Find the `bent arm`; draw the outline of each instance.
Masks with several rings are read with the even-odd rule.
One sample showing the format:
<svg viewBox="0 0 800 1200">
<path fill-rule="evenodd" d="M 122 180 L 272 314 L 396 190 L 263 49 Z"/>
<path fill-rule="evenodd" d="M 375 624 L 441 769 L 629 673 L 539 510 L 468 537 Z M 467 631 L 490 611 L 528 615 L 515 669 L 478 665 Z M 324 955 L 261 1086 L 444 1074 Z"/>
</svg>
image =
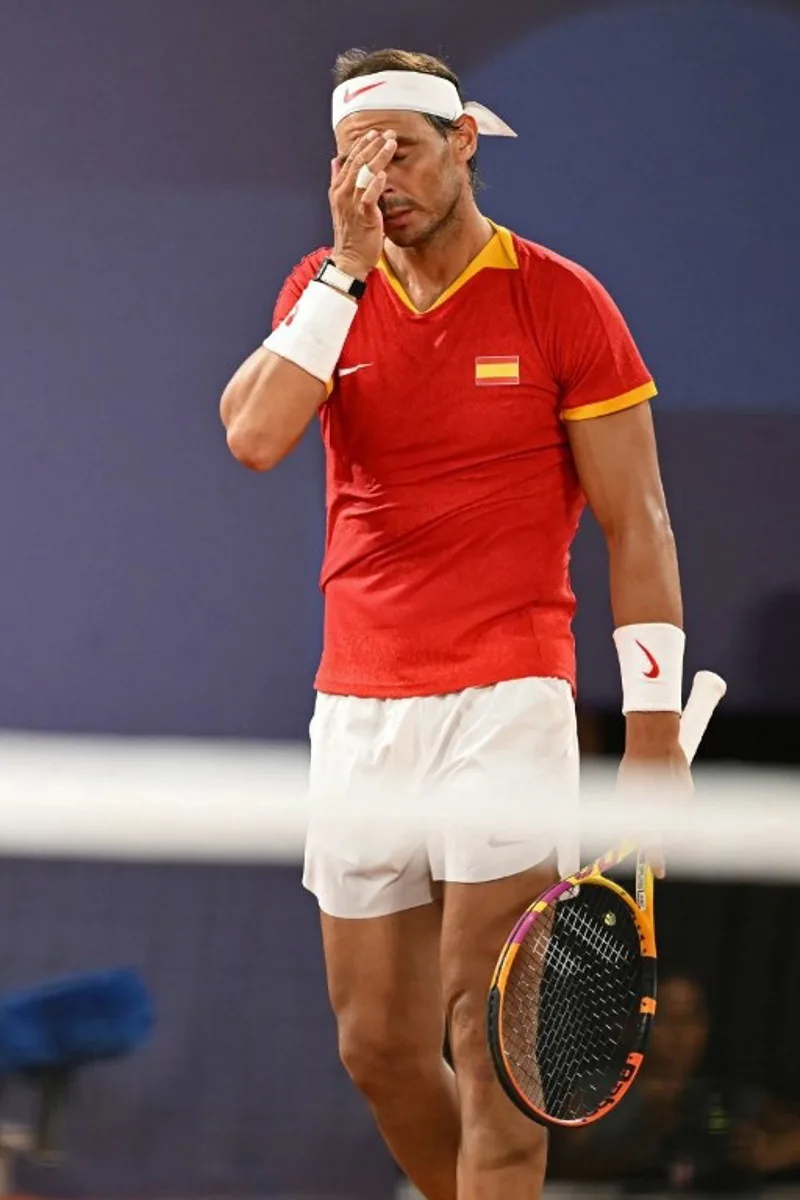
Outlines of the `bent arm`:
<svg viewBox="0 0 800 1200">
<path fill-rule="evenodd" d="M 261 471 L 269 470 L 282 460 L 298 442 L 326 397 L 326 385 L 294 363 L 284 359 L 260 346 L 237 370 L 224 390 L 220 405 L 220 415 L 227 432 L 227 444 L 235 458 L 250 469 Z"/>
</svg>

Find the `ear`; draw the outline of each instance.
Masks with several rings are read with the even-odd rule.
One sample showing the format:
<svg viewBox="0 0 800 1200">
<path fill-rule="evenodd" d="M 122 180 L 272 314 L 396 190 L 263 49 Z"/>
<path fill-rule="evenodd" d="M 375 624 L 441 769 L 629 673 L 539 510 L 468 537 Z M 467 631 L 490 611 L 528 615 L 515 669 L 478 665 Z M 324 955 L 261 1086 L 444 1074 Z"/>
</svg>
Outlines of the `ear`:
<svg viewBox="0 0 800 1200">
<path fill-rule="evenodd" d="M 464 114 L 459 120 L 453 135 L 458 160 L 463 163 L 467 162 L 476 154 L 478 147 L 478 130 L 476 121 L 470 114 Z"/>
</svg>

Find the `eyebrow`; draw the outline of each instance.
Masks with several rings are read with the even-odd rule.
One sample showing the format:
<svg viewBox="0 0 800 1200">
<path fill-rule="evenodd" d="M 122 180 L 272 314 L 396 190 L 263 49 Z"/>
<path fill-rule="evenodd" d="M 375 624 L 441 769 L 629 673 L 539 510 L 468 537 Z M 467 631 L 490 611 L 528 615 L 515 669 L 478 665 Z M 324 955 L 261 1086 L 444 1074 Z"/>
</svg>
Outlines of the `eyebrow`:
<svg viewBox="0 0 800 1200">
<path fill-rule="evenodd" d="M 400 135 L 396 138 L 398 149 L 405 148 L 417 144 L 418 139 L 414 137 L 406 135 Z M 338 155 L 338 162 L 342 167 L 352 149 L 352 146 L 345 153 Z"/>
</svg>

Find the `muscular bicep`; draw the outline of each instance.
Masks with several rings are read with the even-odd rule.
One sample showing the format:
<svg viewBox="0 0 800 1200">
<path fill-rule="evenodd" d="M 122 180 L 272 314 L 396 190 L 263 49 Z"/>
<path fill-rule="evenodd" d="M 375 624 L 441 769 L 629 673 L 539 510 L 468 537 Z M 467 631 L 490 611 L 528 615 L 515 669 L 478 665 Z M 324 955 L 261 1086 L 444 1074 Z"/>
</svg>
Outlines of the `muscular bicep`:
<svg viewBox="0 0 800 1200">
<path fill-rule="evenodd" d="M 599 523 L 608 536 L 641 518 L 659 521 L 666 519 L 666 507 L 659 466 L 651 408 L 647 401 L 615 413 L 590 419 L 566 422 L 566 426 L 577 473 L 588 503 Z"/>
</svg>

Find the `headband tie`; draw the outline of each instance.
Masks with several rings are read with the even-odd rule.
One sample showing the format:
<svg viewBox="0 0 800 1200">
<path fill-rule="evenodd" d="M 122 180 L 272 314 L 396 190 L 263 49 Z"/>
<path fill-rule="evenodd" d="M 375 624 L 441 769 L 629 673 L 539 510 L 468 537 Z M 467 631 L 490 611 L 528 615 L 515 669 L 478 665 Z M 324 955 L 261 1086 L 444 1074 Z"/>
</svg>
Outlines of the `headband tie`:
<svg viewBox="0 0 800 1200">
<path fill-rule="evenodd" d="M 357 77 L 338 85 L 333 94 L 332 117 L 334 131 L 342 120 L 356 112 L 365 111 L 388 110 L 410 111 L 437 116 L 454 122 L 466 113 L 475 119 L 480 133 L 493 136 L 516 137 L 515 131 L 493 112 L 481 104 L 472 101 L 462 104 L 457 88 L 447 79 L 426 73 L 407 71 L 386 71 Z"/>
</svg>

